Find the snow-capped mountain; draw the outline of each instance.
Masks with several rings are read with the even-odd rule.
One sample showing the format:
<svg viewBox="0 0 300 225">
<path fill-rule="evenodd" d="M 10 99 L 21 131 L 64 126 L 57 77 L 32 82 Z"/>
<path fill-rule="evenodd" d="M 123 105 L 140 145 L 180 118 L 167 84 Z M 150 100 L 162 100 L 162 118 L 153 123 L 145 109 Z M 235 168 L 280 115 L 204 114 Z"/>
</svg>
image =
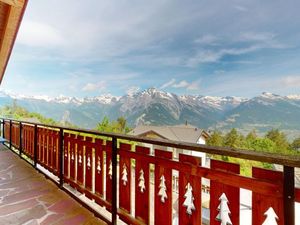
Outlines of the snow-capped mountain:
<svg viewBox="0 0 300 225">
<path fill-rule="evenodd" d="M 0 92 L 0 106 L 10 104 L 14 101 L 31 111 L 40 113 L 47 117 L 50 117 L 58 121 L 64 120 L 84 128 L 93 128 L 106 116 L 113 120 L 121 116 L 125 117 L 131 126 L 139 124 L 169 125 L 180 124 L 187 122 L 202 128 L 218 129 L 225 130 L 234 127 L 249 130 L 254 128 L 258 130 L 266 130 L 274 127 L 283 129 L 300 130 L 299 116 L 300 114 L 300 96 L 296 95 L 282 96 L 266 92 L 256 97 L 249 99 L 229 96 L 225 97 L 221 97 L 194 95 L 184 95 L 180 96 L 153 88 L 150 88 L 143 91 L 118 97 L 110 95 L 104 95 L 96 97 L 92 97 L 80 98 L 61 96 L 54 98 L 50 98 L 46 96 L 34 96 L 14 95 L 10 93 Z"/>
</svg>

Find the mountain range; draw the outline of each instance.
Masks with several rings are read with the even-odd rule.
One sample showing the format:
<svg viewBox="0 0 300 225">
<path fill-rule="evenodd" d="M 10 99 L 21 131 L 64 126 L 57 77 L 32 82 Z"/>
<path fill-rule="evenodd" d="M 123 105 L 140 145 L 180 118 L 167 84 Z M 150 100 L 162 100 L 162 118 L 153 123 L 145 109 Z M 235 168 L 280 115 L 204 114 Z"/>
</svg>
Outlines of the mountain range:
<svg viewBox="0 0 300 225">
<path fill-rule="evenodd" d="M 63 122 L 69 122 L 83 128 L 95 128 L 97 124 L 106 116 L 113 120 L 123 115 L 132 127 L 140 124 L 163 125 L 171 125 L 188 123 L 204 129 L 218 129 L 222 131 L 226 131 L 234 127 L 245 133 L 255 128 L 259 133 L 263 133 L 273 128 L 277 128 L 287 133 L 289 137 L 294 137 L 300 135 L 300 95 L 296 95 L 282 96 L 265 92 L 258 96 L 249 99 L 240 97 L 218 97 L 194 95 L 178 95 L 166 92 L 154 88 L 150 88 L 143 91 L 120 97 L 109 95 L 87 98 L 80 98 L 60 96 L 55 98 L 50 98 L 46 96 L 26 96 L 9 94 L 3 91 L 0 92 L 0 106 L 9 105 L 14 102 L 30 111 L 39 113 L 47 117 Z"/>
</svg>

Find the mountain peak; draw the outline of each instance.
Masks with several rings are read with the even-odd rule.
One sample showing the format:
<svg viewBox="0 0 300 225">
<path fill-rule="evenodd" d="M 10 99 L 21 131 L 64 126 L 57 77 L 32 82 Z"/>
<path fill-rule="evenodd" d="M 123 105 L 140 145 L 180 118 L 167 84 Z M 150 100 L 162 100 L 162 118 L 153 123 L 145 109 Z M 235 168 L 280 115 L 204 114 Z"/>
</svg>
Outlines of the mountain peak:
<svg viewBox="0 0 300 225">
<path fill-rule="evenodd" d="M 287 98 L 293 100 L 300 100 L 300 95 L 288 95 Z"/>
<path fill-rule="evenodd" d="M 274 99 L 282 99 L 283 97 L 279 95 L 268 92 L 264 92 L 259 96 L 263 98 Z"/>
</svg>

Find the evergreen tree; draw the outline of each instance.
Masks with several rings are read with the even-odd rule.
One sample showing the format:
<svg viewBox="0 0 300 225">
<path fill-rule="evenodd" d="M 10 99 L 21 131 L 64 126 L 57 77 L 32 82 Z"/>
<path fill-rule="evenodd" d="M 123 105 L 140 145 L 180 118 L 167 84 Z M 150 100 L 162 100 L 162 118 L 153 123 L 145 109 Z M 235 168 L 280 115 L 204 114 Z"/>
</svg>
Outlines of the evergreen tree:
<svg viewBox="0 0 300 225">
<path fill-rule="evenodd" d="M 106 115 L 99 124 L 98 122 L 96 129 L 101 132 L 105 132 L 122 133 L 126 133 L 130 131 L 130 129 L 127 125 L 127 122 L 125 118 L 124 117 L 120 117 L 116 120 L 118 121 L 110 121 L 108 117 Z"/>
<path fill-rule="evenodd" d="M 276 152 L 281 153 L 287 153 L 289 149 L 289 144 L 287 140 L 286 135 L 282 132 L 281 132 L 277 129 L 272 129 L 267 133 L 265 137 L 268 138 L 274 142 L 276 146 Z"/>
<path fill-rule="evenodd" d="M 291 145 L 291 147 L 295 150 L 300 150 L 300 137 L 295 139 L 294 140 Z"/>
<path fill-rule="evenodd" d="M 251 144 L 251 145 L 249 149 L 259 151 L 274 152 L 275 147 L 276 149 L 276 144 L 271 140 L 268 138 L 256 138 Z"/>
<path fill-rule="evenodd" d="M 96 129 L 101 132 L 110 132 L 109 125 L 110 124 L 109 120 L 107 116 L 104 116 L 104 117 L 100 123 L 98 123 Z"/>
<path fill-rule="evenodd" d="M 223 137 L 221 132 L 219 131 L 214 131 L 210 136 L 208 140 L 207 141 L 207 145 L 212 146 L 223 146 Z"/>
<path fill-rule="evenodd" d="M 240 135 L 234 127 L 231 131 L 226 134 L 224 140 L 224 144 L 226 147 L 237 148 L 242 148 L 244 145 L 244 138 L 241 134 Z"/>
<path fill-rule="evenodd" d="M 254 129 L 248 133 L 246 137 L 247 142 L 248 141 L 252 141 L 255 140 L 258 136 L 257 137 L 256 130 Z"/>
</svg>

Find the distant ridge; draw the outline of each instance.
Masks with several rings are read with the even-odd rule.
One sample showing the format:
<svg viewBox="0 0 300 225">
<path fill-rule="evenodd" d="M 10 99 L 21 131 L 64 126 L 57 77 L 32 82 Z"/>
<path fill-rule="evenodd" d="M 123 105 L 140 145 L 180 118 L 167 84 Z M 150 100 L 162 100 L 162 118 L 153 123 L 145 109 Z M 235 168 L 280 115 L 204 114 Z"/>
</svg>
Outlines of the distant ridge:
<svg viewBox="0 0 300 225">
<path fill-rule="evenodd" d="M 187 120 L 189 123 L 204 129 L 214 129 L 227 130 L 233 127 L 237 128 L 245 132 L 255 129 L 259 132 L 264 132 L 272 128 L 278 128 L 294 136 L 300 134 L 300 95 L 294 95 L 282 96 L 271 93 L 265 92 L 258 96 L 250 99 L 230 96 L 225 97 L 221 97 L 194 95 L 178 95 L 166 92 L 154 88 L 150 88 L 139 92 L 119 97 L 108 95 L 86 98 L 80 98 L 60 96 L 55 98 L 50 98 L 46 96 L 31 96 L 14 95 L 4 92 L 0 92 L 0 106 L 11 104 L 14 100 L 20 105 L 31 111 L 37 112 L 47 117 L 53 118 L 58 121 L 65 120 L 81 127 L 88 128 L 93 128 L 107 115 L 112 121 L 121 116 L 125 117 L 131 126 L 139 124 L 166 125 L 184 124 Z"/>
</svg>

